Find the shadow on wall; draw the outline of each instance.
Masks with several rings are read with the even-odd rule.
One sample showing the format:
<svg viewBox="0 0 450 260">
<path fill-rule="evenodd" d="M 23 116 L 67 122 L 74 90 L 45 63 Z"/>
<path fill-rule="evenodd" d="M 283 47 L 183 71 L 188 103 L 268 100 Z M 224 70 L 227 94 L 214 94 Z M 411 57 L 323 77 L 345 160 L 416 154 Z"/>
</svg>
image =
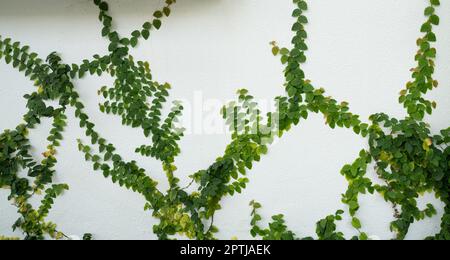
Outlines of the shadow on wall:
<svg viewBox="0 0 450 260">
<path fill-rule="evenodd" d="M 31 0 L 1 0 L 0 7 L 0 16 L 9 17 L 7 16 L 47 17 L 51 19 L 51 17 L 83 16 L 97 10 L 93 4 L 93 0 L 41 0 L 37 1 Z M 106 0 L 110 5 L 112 14 L 120 12 L 122 16 L 148 15 L 150 17 L 154 10 L 164 5 L 165 0 Z M 204 12 L 208 12 L 211 8 L 215 8 L 225 0 L 178 0 L 177 5 L 173 8 L 178 12 L 177 16 L 181 17 L 186 16 L 198 15 Z"/>
</svg>

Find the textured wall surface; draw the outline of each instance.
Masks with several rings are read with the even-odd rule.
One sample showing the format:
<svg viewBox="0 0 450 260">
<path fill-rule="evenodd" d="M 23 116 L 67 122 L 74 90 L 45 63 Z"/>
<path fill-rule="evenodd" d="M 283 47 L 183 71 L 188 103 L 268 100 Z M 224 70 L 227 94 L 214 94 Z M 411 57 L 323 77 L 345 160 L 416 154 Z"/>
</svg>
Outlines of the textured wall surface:
<svg viewBox="0 0 450 260">
<path fill-rule="evenodd" d="M 271 54 L 269 42 L 276 40 L 281 46 L 290 46 L 292 0 L 180 0 L 160 31 L 152 33 L 152 38 L 133 51 L 136 59 L 148 60 L 158 81 L 172 83 L 171 99 L 182 99 L 193 108 L 189 112 L 191 130 L 181 142 L 182 153 L 177 159 L 178 173 L 183 183 L 189 183 L 187 176 L 210 165 L 223 152 L 230 137 L 215 126 L 221 103 L 234 99 L 237 88 L 247 88 L 261 103 L 283 93 L 282 65 Z M 410 77 L 409 69 L 414 66 L 415 42 L 418 37 L 426 0 L 315 0 L 310 2 L 309 18 L 308 61 L 304 67 L 307 75 L 317 87 L 323 87 L 338 100 L 349 101 L 352 111 L 367 119 L 372 113 L 385 112 L 398 118 L 406 113 L 397 102 L 398 94 Z M 344 164 L 352 162 L 367 142 L 346 129 L 333 130 L 326 126 L 321 115 L 312 115 L 306 122 L 292 130 L 272 147 L 269 154 L 249 173 L 250 185 L 242 194 L 223 200 L 223 209 L 216 215 L 216 224 L 220 229 L 219 238 L 226 239 L 236 236 L 241 239 L 249 238 L 249 201 L 255 199 L 263 204 L 262 214 L 268 218 L 273 214 L 284 213 L 290 227 L 300 235 L 313 235 L 317 220 L 345 206 L 339 201 L 346 188 L 346 180 L 338 173 Z M 154 239 L 151 226 L 157 221 L 143 210 L 144 202 L 138 195 L 118 187 L 93 170 L 76 148 L 76 139 L 84 136 L 71 114 L 63 145 L 59 152 L 56 181 L 70 184 L 70 190 L 57 200 L 49 219 L 59 224 L 60 229 L 67 234 L 81 235 L 89 231 L 100 239 Z M 97 19 L 97 10 L 90 0 L 0 0 L 0 34 L 30 45 L 32 50 L 44 56 L 56 50 L 66 63 L 76 63 L 95 54 L 106 54 L 108 42 L 100 37 L 101 26 Z M 134 148 L 146 142 L 140 130 L 123 127 L 118 118 L 101 114 L 98 110 L 99 97 L 95 94 L 102 85 L 111 85 L 112 78 L 88 77 L 75 83 L 89 114 L 102 135 L 117 146 L 124 159 L 135 160 L 160 182 L 161 190 L 168 186 L 159 163 L 134 155 Z M 426 118 L 435 132 L 449 126 L 450 98 L 450 0 L 441 0 L 442 5 L 437 12 L 441 15 L 441 25 L 437 30 L 438 52 L 436 77 L 442 86 L 429 95 L 440 104 L 434 115 Z M 21 122 L 21 116 L 25 111 L 24 94 L 34 89 L 33 84 L 17 71 L 0 61 L 0 130 L 12 128 Z M 119 32 L 126 34 L 139 27 L 164 0 L 110 0 L 111 11 Z M 384 239 L 392 238 L 389 228 L 393 209 L 378 196 L 365 196 L 360 214 L 366 232 Z M 15 210 L 6 200 L 7 192 L 2 190 L 0 194 L 0 235 L 14 235 L 10 228 L 17 217 Z M 440 216 L 413 225 L 408 239 L 422 238 L 438 231 Z M 31 133 L 36 157 L 41 156 L 50 122 L 45 122 Z M 441 204 L 430 194 L 426 194 L 420 203 L 433 202 L 442 213 Z M 346 218 L 339 226 L 347 235 L 355 234 Z"/>
</svg>

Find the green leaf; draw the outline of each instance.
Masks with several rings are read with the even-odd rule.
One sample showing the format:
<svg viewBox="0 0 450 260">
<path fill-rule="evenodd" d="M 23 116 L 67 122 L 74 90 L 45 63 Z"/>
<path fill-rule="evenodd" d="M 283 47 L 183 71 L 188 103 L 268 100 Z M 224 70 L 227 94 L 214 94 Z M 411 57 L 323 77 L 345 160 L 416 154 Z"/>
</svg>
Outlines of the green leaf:
<svg viewBox="0 0 450 260">
<path fill-rule="evenodd" d="M 298 3 L 298 7 L 302 10 L 306 11 L 308 8 L 308 6 L 306 2 L 305 1 L 301 1 Z"/>
<path fill-rule="evenodd" d="M 427 16 L 432 16 L 430 15 L 434 14 L 435 10 L 435 8 L 431 6 L 429 8 L 428 6 L 425 10 L 424 14 Z"/>
<path fill-rule="evenodd" d="M 427 23 L 423 24 L 421 28 L 421 32 L 431 32 L 432 28 L 431 24 L 430 23 Z"/>
<path fill-rule="evenodd" d="M 150 22 L 147 22 L 143 24 L 143 28 L 146 30 L 150 30 L 152 25 Z"/>
<path fill-rule="evenodd" d="M 148 39 L 150 35 L 150 31 L 148 30 L 142 30 L 141 35 L 142 33 L 142 37 L 146 40 Z"/>
<path fill-rule="evenodd" d="M 170 16 L 171 11 L 170 8 L 166 7 L 165 8 L 164 6 L 163 11 L 166 16 Z"/>
<path fill-rule="evenodd" d="M 439 25 L 440 20 L 438 16 L 436 15 L 431 15 L 430 18 L 430 22 L 435 25 Z"/>
<path fill-rule="evenodd" d="M 361 229 L 361 227 L 362 227 L 359 219 L 355 217 L 352 219 L 352 226 L 357 229 Z"/>
<path fill-rule="evenodd" d="M 105 2 L 101 2 L 99 5 L 100 10 L 104 11 L 108 11 L 109 7 L 107 3 Z"/>
<path fill-rule="evenodd" d="M 131 35 L 136 38 L 139 38 L 141 36 L 141 32 L 138 30 L 134 30 L 136 31 L 133 31 Z"/>
<path fill-rule="evenodd" d="M 113 155 L 112 160 L 114 162 L 118 162 L 122 160 L 120 156 L 116 154 L 117 155 Z"/>
<path fill-rule="evenodd" d="M 432 5 L 439 6 L 440 5 L 440 1 L 438 0 L 430 0 L 430 2 Z"/>
<path fill-rule="evenodd" d="M 136 47 L 138 43 L 138 39 L 136 37 L 132 37 L 130 40 L 130 44 L 132 47 Z"/>
<path fill-rule="evenodd" d="M 153 26 L 157 29 L 159 30 L 160 29 L 162 24 L 161 20 L 157 19 L 156 19 L 154 20 L 153 21 Z"/>
<path fill-rule="evenodd" d="M 153 16 L 157 18 L 162 18 L 163 17 L 163 13 L 161 11 L 158 11 L 154 12 Z"/>
</svg>

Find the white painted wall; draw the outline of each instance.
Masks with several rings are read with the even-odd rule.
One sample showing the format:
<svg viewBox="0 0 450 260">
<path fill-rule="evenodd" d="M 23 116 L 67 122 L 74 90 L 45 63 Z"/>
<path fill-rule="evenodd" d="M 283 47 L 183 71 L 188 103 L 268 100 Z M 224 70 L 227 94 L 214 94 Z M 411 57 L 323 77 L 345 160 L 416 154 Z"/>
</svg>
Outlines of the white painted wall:
<svg viewBox="0 0 450 260">
<path fill-rule="evenodd" d="M 141 45 L 134 53 L 136 58 L 150 61 L 155 78 L 162 82 L 168 81 L 173 85 L 172 98 L 193 102 L 196 93 L 201 93 L 204 99 L 217 99 L 224 101 L 235 98 L 235 89 L 246 88 L 259 99 L 269 100 L 283 92 L 282 65 L 271 55 L 269 42 L 275 40 L 284 46 L 290 43 L 293 6 L 289 0 L 179 0 L 170 18 L 166 20 L 161 31 L 154 33 L 151 40 Z M 398 93 L 409 79 L 420 26 L 424 19 L 422 15 L 427 0 L 315 0 L 310 2 L 309 20 L 308 61 L 304 68 L 309 78 L 319 87 L 324 87 L 336 99 L 349 101 L 354 112 L 367 119 L 370 114 L 382 111 L 401 118 L 405 113 L 397 101 Z M 325 126 L 322 116 L 314 115 L 306 122 L 294 129 L 275 145 L 250 174 L 251 183 L 245 193 L 223 200 L 223 210 L 216 215 L 216 223 L 221 229 L 218 237 L 225 240 L 235 236 L 241 239 L 249 238 L 249 200 L 256 199 L 264 205 L 263 214 L 268 219 L 272 214 L 285 213 L 289 226 L 301 236 L 313 235 L 317 220 L 344 207 L 340 201 L 340 194 L 346 190 L 346 182 L 339 172 L 343 165 L 353 161 L 360 150 L 367 146 L 364 139 L 358 137 L 348 130 L 332 130 Z M 76 139 L 84 136 L 71 114 L 70 121 L 59 156 L 58 175 L 55 181 L 69 183 L 71 190 L 58 199 L 49 219 L 56 222 L 65 233 L 79 235 L 89 231 L 99 239 L 153 239 L 152 226 L 156 221 L 143 210 L 144 202 L 138 195 L 113 185 L 99 173 L 93 172 L 76 148 Z M 0 0 L 0 34 L 30 45 L 32 49 L 44 57 L 52 51 L 58 51 L 67 63 L 76 63 L 97 53 L 106 54 L 107 42 L 99 36 L 101 27 L 97 20 L 97 11 L 90 0 Z M 125 159 L 135 159 L 166 187 L 162 170 L 157 162 L 142 158 L 133 153 L 134 148 L 146 142 L 140 131 L 122 127 L 119 119 L 101 114 L 97 108 L 99 100 L 96 94 L 97 89 L 113 80 L 108 78 L 89 77 L 76 83 L 89 113 L 102 135 L 117 146 Z M 442 86 L 429 95 L 440 104 L 434 115 L 427 118 L 435 131 L 449 126 L 450 98 L 450 73 L 448 63 L 450 59 L 450 0 L 443 0 L 438 12 L 442 15 L 441 25 L 437 30 L 439 54 L 436 75 Z M 230 138 L 226 135 L 189 134 L 181 143 L 182 153 L 177 160 L 182 183 L 188 183 L 187 176 L 198 170 L 207 168 L 224 150 Z M 0 130 L 12 128 L 21 122 L 21 116 L 25 111 L 23 95 L 33 89 L 32 84 L 19 73 L 0 61 Z M 142 24 L 164 0 L 111 0 L 111 9 L 119 31 L 127 34 Z M 360 215 L 368 233 L 387 239 L 392 237 L 388 227 L 392 217 L 391 209 L 380 197 L 365 197 Z M 18 216 L 6 200 L 7 191 L 0 191 L 0 234 L 11 235 L 10 227 Z M 439 230 L 439 216 L 414 225 L 408 238 L 415 239 L 433 234 Z M 49 121 L 31 133 L 37 157 L 44 148 L 46 132 L 49 128 Z M 346 219 L 339 227 L 349 236 L 355 234 Z M 219 114 L 218 109 L 207 109 L 205 117 Z M 428 194 L 422 203 L 434 200 Z M 441 204 L 436 204 L 442 214 Z"/>
</svg>

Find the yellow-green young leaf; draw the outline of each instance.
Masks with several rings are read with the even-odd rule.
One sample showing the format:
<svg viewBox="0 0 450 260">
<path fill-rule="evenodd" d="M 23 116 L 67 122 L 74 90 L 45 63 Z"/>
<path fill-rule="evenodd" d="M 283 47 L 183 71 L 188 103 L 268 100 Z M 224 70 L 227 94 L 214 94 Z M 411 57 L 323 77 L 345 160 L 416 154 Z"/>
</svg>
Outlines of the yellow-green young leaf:
<svg viewBox="0 0 450 260">
<path fill-rule="evenodd" d="M 360 229 L 362 227 L 359 219 L 355 217 L 352 219 L 352 226 L 357 229 Z"/>
<path fill-rule="evenodd" d="M 280 51 L 279 47 L 276 46 L 272 48 L 272 52 L 274 56 L 277 56 L 278 55 Z"/>
</svg>

